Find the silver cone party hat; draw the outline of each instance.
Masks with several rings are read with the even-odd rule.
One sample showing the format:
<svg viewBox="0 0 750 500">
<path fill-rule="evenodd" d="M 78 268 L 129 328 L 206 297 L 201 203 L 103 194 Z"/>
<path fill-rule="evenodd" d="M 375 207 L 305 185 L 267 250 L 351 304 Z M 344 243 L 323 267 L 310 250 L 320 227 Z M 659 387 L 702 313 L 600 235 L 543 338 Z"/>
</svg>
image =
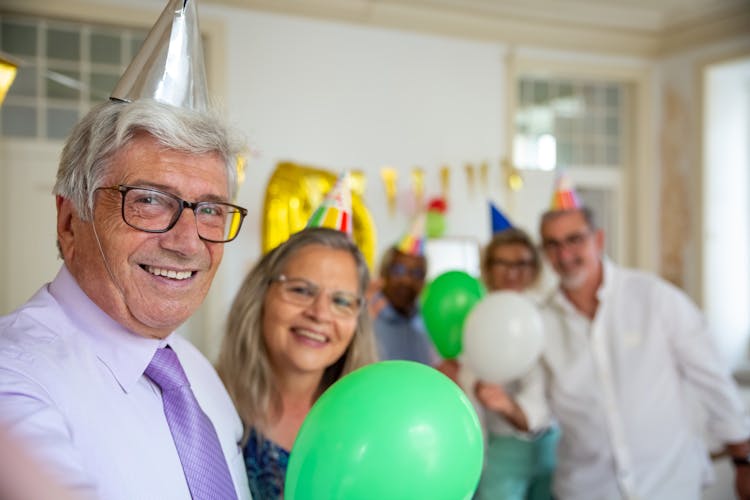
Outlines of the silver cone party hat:
<svg viewBox="0 0 750 500">
<path fill-rule="evenodd" d="M 112 100 L 130 102 L 140 99 L 149 98 L 179 107 L 203 111 L 208 109 L 208 97 L 203 53 L 195 3 L 195 0 L 170 0 L 147 36 L 139 51 L 117 84 L 111 95 Z"/>
</svg>

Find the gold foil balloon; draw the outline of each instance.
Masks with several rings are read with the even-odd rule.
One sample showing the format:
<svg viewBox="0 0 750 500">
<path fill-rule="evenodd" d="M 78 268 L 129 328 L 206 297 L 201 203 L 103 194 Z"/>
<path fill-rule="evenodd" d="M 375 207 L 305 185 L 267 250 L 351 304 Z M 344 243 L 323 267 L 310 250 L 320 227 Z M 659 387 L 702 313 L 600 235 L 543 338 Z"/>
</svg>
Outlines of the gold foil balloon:
<svg viewBox="0 0 750 500">
<path fill-rule="evenodd" d="M 277 166 L 268 183 L 265 196 L 262 235 L 262 251 L 266 253 L 288 239 L 290 235 L 303 229 L 315 209 L 320 205 L 326 194 L 335 184 L 337 177 L 335 173 L 320 169 L 298 165 L 290 162 L 280 162 Z M 353 237 L 363 254 L 371 270 L 374 269 L 376 242 L 376 234 L 373 220 L 363 200 L 364 176 L 361 172 L 352 172 L 351 176 L 354 181 L 350 183 L 352 200 Z"/>
</svg>

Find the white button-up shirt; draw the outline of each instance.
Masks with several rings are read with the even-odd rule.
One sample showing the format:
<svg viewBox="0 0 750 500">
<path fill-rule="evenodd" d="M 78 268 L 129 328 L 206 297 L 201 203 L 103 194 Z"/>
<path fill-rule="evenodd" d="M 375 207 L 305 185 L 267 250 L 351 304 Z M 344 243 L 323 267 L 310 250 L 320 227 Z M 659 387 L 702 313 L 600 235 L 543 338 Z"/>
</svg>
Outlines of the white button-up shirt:
<svg viewBox="0 0 750 500">
<path fill-rule="evenodd" d="M 709 463 L 701 433 L 694 424 L 688 390 L 697 397 L 707 413 L 710 433 L 727 443 L 741 441 L 750 437 L 750 428 L 743 404 L 728 371 L 721 362 L 700 312 L 682 291 L 653 275 L 617 267 L 605 259 L 604 281 L 598 292 L 599 306 L 592 322 L 578 311 L 558 290 L 542 309 L 547 339 L 541 362 L 545 371 L 546 398 L 562 429 L 554 489 L 557 498 L 594 500 L 631 499 L 699 499 Z M 531 422 L 539 420 L 539 405 L 527 403 L 529 396 L 518 400 Z M 531 387 L 531 392 L 539 396 L 538 387 Z"/>
<path fill-rule="evenodd" d="M 199 403 L 214 424 L 240 500 L 250 498 L 243 458 L 239 444 L 242 434 L 242 425 L 230 399 L 215 371 L 206 358 L 188 342 L 174 333 L 163 340 L 145 338 L 130 333 L 99 309 L 85 294 L 64 266 L 55 280 L 43 288 L 21 308 L 0 319 L 0 423 L 22 438 L 30 454 L 49 467 L 61 483 L 94 498 L 110 500 L 189 499 L 190 493 L 164 413 L 160 391 L 143 373 L 157 348 L 169 344 L 177 354 Z"/>
</svg>

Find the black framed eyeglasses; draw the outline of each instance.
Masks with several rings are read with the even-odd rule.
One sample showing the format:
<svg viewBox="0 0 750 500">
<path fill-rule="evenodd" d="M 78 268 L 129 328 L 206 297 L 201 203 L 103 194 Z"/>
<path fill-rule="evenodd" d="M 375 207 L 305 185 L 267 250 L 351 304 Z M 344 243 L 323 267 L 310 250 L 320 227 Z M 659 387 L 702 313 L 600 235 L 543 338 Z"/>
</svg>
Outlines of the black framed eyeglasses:
<svg viewBox="0 0 750 500">
<path fill-rule="evenodd" d="M 391 264 L 388 268 L 387 274 L 391 277 L 399 278 L 406 277 L 419 281 L 423 280 L 426 276 L 426 270 L 422 267 L 408 267 L 402 263 L 396 262 Z"/>
<path fill-rule="evenodd" d="M 559 251 L 563 248 L 569 248 L 577 250 L 583 246 L 583 245 L 593 233 L 587 230 L 570 234 L 559 240 L 551 238 L 544 238 L 541 245 L 543 250 L 548 253 L 553 253 Z"/>
<path fill-rule="evenodd" d="M 270 280 L 273 283 L 277 283 L 280 285 L 281 297 L 287 302 L 304 307 L 308 307 L 312 305 L 323 290 L 320 286 L 309 281 L 303 278 L 294 278 L 281 274 Z M 358 315 L 365 301 L 363 298 L 353 293 L 344 291 L 331 291 L 329 294 L 330 307 L 333 314 L 341 318 L 351 318 Z"/>
<path fill-rule="evenodd" d="M 517 271 L 529 271 L 533 269 L 535 264 L 534 260 L 508 260 L 500 258 L 490 259 L 490 266 L 508 271 L 512 270 Z"/>
<path fill-rule="evenodd" d="M 238 235 L 243 221 L 247 213 L 246 209 L 229 203 L 210 201 L 188 202 L 170 193 L 151 188 L 124 185 L 97 188 L 99 189 L 119 191 L 122 197 L 121 214 L 124 222 L 132 228 L 149 233 L 163 233 L 173 229 L 185 208 L 192 210 L 195 216 L 198 235 L 202 240 L 217 243 L 223 243 L 231 241 Z"/>
</svg>

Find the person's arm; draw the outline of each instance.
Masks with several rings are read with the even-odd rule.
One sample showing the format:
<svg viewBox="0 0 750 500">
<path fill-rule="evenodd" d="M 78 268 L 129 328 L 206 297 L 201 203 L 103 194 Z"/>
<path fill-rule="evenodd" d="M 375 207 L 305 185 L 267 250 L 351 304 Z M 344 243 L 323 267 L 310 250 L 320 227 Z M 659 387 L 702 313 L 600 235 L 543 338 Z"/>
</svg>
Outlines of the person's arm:
<svg viewBox="0 0 750 500">
<path fill-rule="evenodd" d="M 454 359 L 444 359 L 436 364 L 434 367 L 453 381 L 454 383 L 459 384 L 458 376 L 460 368 L 458 361 Z"/>
<path fill-rule="evenodd" d="M 41 499 L 70 500 L 82 500 L 82 498 L 62 486 L 48 474 L 47 470 L 39 465 L 29 454 L 27 449 L 8 433 L 4 427 L 0 427 L 0 498 L 8 500 Z"/>
<path fill-rule="evenodd" d="M 477 398 L 486 408 L 499 414 L 505 418 L 510 424 L 520 431 L 527 432 L 530 430 L 526 416 L 524 411 L 516 402 L 501 386 L 481 381 L 478 381 L 475 386 L 475 393 Z"/>
<path fill-rule="evenodd" d="M 529 371 L 518 380 L 519 389 L 512 397 L 501 386 L 480 381 L 475 386 L 475 394 L 483 406 L 498 413 L 517 429 L 524 432 L 536 432 L 549 427 L 551 420 L 551 414 L 546 397 L 545 384 L 545 374 L 543 362 L 541 358 Z"/>
<path fill-rule="evenodd" d="M 34 460 L 62 485 L 82 494 L 93 494 L 94 486 L 87 473 L 82 459 L 76 450 L 64 417 L 42 387 L 22 374 L 10 369 L 0 368 L 0 419 L 7 432 L 16 438 L 19 445 L 24 447 Z"/>
<path fill-rule="evenodd" d="M 745 441 L 727 444 L 725 448 L 726 453 L 730 456 L 735 468 L 735 487 L 737 495 L 740 500 L 750 500 L 750 441 L 746 440 Z"/>
<path fill-rule="evenodd" d="M 750 499 L 750 444 L 747 439 L 750 434 L 750 425 L 746 409 L 729 371 L 722 362 L 708 330 L 705 319 L 699 309 L 681 291 L 676 291 L 663 298 L 668 306 L 665 310 L 669 317 L 665 319 L 664 328 L 672 327 L 670 340 L 682 373 L 699 398 L 707 414 L 707 425 L 709 434 L 725 444 L 725 450 L 735 460 L 735 488 L 740 499 Z M 743 458 L 748 464 L 742 463 Z"/>
</svg>

